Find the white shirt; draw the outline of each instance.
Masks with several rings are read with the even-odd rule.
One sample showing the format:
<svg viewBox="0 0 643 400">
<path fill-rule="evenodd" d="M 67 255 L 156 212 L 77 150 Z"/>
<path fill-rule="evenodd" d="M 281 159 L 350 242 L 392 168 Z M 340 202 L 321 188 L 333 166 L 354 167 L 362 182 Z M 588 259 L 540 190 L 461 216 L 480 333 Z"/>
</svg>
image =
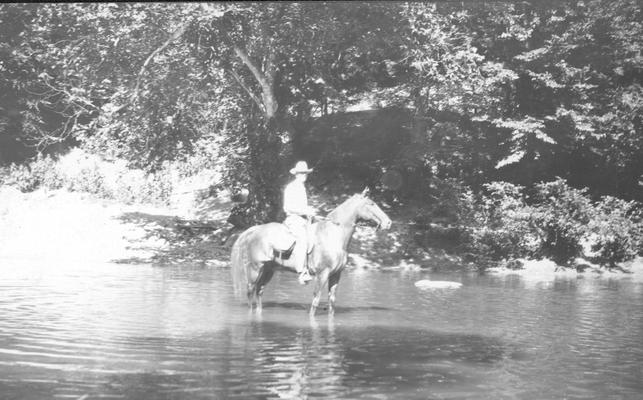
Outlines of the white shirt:
<svg viewBox="0 0 643 400">
<path fill-rule="evenodd" d="M 283 206 L 284 212 L 288 215 L 296 214 L 295 215 L 305 216 L 313 213 L 312 210 L 308 205 L 307 193 L 303 182 L 297 180 L 293 180 L 284 188 L 284 197 Z"/>
</svg>

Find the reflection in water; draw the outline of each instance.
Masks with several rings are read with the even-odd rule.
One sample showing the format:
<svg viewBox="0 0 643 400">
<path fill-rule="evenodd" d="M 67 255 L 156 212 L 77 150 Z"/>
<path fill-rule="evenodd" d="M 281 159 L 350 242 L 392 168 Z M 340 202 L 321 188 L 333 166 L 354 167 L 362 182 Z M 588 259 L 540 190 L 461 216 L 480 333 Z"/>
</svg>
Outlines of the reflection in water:
<svg viewBox="0 0 643 400">
<path fill-rule="evenodd" d="M 643 392 L 643 342 L 643 291 L 640 284 L 625 281 L 559 280 L 542 283 L 526 282 L 519 278 L 470 275 L 432 275 L 430 279 L 462 281 L 462 289 L 418 291 L 412 283 L 428 276 L 419 272 L 347 273 L 339 287 L 337 313 L 331 319 L 322 312 L 313 320 L 308 319 L 309 288 L 298 286 L 293 275 L 278 274 L 266 290 L 263 317 L 248 314 L 245 306 L 232 300 L 228 271 L 193 267 L 163 268 L 110 265 L 79 265 L 50 268 L 28 265 L 0 268 L 0 391 L 3 399 L 98 398 L 152 399 L 235 398 L 305 399 L 310 398 L 490 398 L 635 398 Z"/>
</svg>

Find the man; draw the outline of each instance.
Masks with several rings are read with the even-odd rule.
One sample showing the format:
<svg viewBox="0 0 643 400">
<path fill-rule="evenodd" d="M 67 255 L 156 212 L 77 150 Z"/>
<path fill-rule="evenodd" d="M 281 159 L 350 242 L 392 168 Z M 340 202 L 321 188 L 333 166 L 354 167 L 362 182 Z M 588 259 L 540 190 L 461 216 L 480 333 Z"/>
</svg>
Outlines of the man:
<svg viewBox="0 0 643 400">
<path fill-rule="evenodd" d="M 284 194 L 283 209 L 286 214 L 285 224 L 295 236 L 297 241 L 295 250 L 293 254 L 296 269 L 299 275 L 298 279 L 300 284 L 305 285 L 312 279 L 308 271 L 307 260 L 307 253 L 309 241 L 308 232 L 310 221 L 315 214 L 315 210 L 308 205 L 306 189 L 304 184 L 307 179 L 308 174 L 312 171 L 305 161 L 298 161 L 295 166 L 289 171 L 295 178 L 284 188 Z"/>
</svg>

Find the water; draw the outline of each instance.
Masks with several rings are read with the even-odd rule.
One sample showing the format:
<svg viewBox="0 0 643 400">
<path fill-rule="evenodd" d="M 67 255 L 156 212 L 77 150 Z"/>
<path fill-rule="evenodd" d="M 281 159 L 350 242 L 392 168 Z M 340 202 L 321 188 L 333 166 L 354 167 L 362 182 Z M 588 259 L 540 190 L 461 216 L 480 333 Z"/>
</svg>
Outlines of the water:
<svg viewBox="0 0 643 400">
<path fill-rule="evenodd" d="M 298 286 L 294 275 L 277 273 L 266 291 L 263 317 L 250 317 L 245 306 L 232 299 L 229 270 L 186 266 L 169 268 L 123 265 L 40 266 L 3 262 L 0 268 L 0 399 L 119 399 L 338 398 L 345 399 L 639 399 L 643 397 L 643 284 L 622 280 L 574 279 L 532 284 L 520 278 L 414 272 L 390 272 L 346 271 L 339 285 L 337 315 L 330 321 L 322 308 L 313 324 L 306 315 L 312 289 Z M 412 285 L 419 279 L 450 280 L 464 283 L 462 289 L 420 290 Z"/>
</svg>

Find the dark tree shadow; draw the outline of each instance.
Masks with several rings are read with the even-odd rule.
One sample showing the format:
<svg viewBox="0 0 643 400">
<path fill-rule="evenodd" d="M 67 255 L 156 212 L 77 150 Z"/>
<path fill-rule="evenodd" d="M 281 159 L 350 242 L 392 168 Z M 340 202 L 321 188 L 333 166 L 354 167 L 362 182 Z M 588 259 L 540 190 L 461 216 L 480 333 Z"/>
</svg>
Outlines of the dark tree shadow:
<svg viewBox="0 0 643 400">
<path fill-rule="evenodd" d="M 227 240 L 234 232 L 225 221 L 217 220 L 185 219 L 169 215 L 161 215 L 138 212 L 127 212 L 117 218 L 123 223 L 135 225 L 143 229 L 144 233 L 143 237 L 130 240 L 132 250 L 141 250 L 151 254 L 148 258 L 136 257 L 124 259 L 112 260 L 117 263 L 151 263 L 161 265 L 174 265 L 186 263 L 197 264 L 216 264 L 227 265 L 230 250 L 233 240 Z M 163 240 L 164 246 L 150 245 L 149 243 L 157 242 Z"/>
</svg>

